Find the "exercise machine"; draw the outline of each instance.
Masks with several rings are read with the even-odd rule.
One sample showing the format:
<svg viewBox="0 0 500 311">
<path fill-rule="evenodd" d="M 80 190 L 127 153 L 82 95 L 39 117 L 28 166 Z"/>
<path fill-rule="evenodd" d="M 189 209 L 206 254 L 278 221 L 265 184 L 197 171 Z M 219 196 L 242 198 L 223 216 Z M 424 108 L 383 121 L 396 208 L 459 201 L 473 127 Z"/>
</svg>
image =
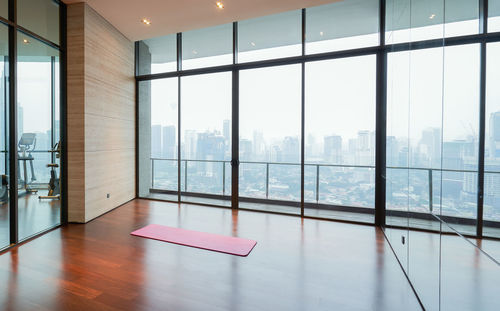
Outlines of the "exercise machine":
<svg viewBox="0 0 500 311">
<path fill-rule="evenodd" d="M 18 171 L 18 176 L 19 184 L 23 184 L 23 189 L 28 193 L 35 193 L 39 190 L 32 189 L 30 185 L 36 180 L 33 164 L 34 158 L 32 154 L 36 147 L 36 133 L 23 133 L 19 141 L 18 146 L 18 161 L 22 161 L 23 175 L 23 179 L 20 178 L 20 168 Z M 27 162 L 29 162 L 31 173 L 31 178 L 28 182 L 28 177 Z"/>
<path fill-rule="evenodd" d="M 46 196 L 39 196 L 39 199 L 60 199 L 60 177 L 59 179 L 57 173 L 57 169 L 60 166 L 56 163 L 50 163 L 46 166 L 51 169 L 50 174 L 49 188 L 48 195 Z M 54 145 L 54 147 L 49 151 L 55 154 L 55 158 L 59 159 L 61 153 L 60 144 L 59 142 Z"/>
<path fill-rule="evenodd" d="M 4 175 L 0 175 L 0 203 L 7 203 L 8 201 L 8 191 L 9 193 L 8 184 L 8 176 L 3 174 Z"/>
</svg>

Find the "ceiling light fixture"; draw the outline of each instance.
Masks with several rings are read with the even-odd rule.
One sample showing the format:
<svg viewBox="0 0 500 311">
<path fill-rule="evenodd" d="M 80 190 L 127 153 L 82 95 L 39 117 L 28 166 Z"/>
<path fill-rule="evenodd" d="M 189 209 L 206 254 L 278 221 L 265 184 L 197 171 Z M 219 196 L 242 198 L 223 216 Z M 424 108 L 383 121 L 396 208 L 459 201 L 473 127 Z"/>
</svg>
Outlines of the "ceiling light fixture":
<svg viewBox="0 0 500 311">
<path fill-rule="evenodd" d="M 255 46 L 257 45 L 253 42 L 249 43 L 253 46 Z"/>
<path fill-rule="evenodd" d="M 29 44 L 30 43 L 28 39 L 23 39 L 23 43 L 25 44 Z"/>
<path fill-rule="evenodd" d="M 323 30 L 322 32 L 321 30 L 319 34 L 321 35 L 319 36 L 321 36 L 325 35 L 324 34 Z"/>
<path fill-rule="evenodd" d="M 142 21 L 142 23 L 149 26 L 150 24 L 151 26 L 151 21 L 149 19 L 145 18 L 143 18 Z"/>
<path fill-rule="evenodd" d="M 224 6 L 222 2 L 216 2 L 216 5 L 218 9 L 224 9 Z"/>
<path fill-rule="evenodd" d="M 195 50 L 193 50 L 192 53 L 196 55 L 199 53 Z"/>
<path fill-rule="evenodd" d="M 431 14 L 429 17 L 429 19 L 433 19 L 437 16 L 435 14 Z"/>
</svg>

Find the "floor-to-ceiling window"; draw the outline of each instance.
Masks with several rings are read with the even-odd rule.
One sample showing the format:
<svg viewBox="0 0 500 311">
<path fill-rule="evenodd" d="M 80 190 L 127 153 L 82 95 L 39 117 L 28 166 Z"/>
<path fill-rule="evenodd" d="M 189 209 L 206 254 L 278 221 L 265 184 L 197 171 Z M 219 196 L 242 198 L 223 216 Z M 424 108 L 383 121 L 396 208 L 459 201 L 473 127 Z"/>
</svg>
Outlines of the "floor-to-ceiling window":
<svg viewBox="0 0 500 311">
<path fill-rule="evenodd" d="M 466 288 L 462 276 L 452 272 L 456 240 L 463 236 L 500 238 L 498 181 L 500 177 L 496 154 L 496 115 L 500 109 L 497 98 L 500 45 L 500 1 L 391 0 L 383 1 L 345 0 L 324 5 L 241 21 L 225 25 L 170 35 L 168 44 L 160 44 L 152 39 L 139 42 L 139 85 L 146 86 L 165 78 L 180 81 L 178 102 L 180 118 L 177 122 L 180 140 L 176 147 L 180 155 L 177 171 L 155 166 L 154 175 L 173 180 L 181 176 L 170 192 L 145 191 L 141 196 L 171 199 L 180 193 L 182 202 L 200 202 L 239 208 L 323 218 L 380 224 L 397 257 L 427 309 L 445 309 L 451 297 Z M 478 247 L 478 261 L 490 260 L 497 241 L 471 239 L 466 247 Z M 207 136 L 214 136 L 210 146 L 220 146 L 226 152 L 187 153 L 199 147 L 195 141 Z M 139 111 L 154 109 L 150 93 L 139 95 Z M 138 128 L 144 143 L 151 144 L 153 122 L 149 121 L 146 128 Z M 464 295 L 464 305 L 478 299 Z M 146 157 L 138 162 L 151 163 L 151 150 Z M 170 57 L 159 57 L 168 45 Z M 484 293 L 490 296 L 495 287 L 489 287 Z M 149 188 L 152 179 L 144 178 Z M 183 48 L 174 49 L 180 41 Z"/>
<path fill-rule="evenodd" d="M 140 195 L 192 202 L 200 202 L 244 208 L 373 223 L 376 210 L 385 206 L 388 225 L 441 231 L 440 219 L 450 224 L 448 229 L 475 236 L 479 226 L 480 208 L 478 185 L 485 179 L 484 225 L 494 229 L 497 224 L 488 219 L 492 211 L 489 163 L 489 137 L 487 132 L 485 149 L 481 151 L 480 79 L 483 24 L 490 24 L 488 41 L 497 41 L 494 23 L 497 17 L 498 0 L 489 0 L 488 20 L 484 19 L 478 0 L 461 0 L 458 4 L 439 0 L 417 1 L 386 1 L 384 10 L 380 10 L 380 1 L 349 0 L 150 39 L 138 42 L 139 112 L 148 114 L 147 130 L 140 125 L 139 132 L 141 150 L 148 150 L 140 159 Z M 377 199 L 377 161 L 384 157 L 385 199 Z M 480 164 L 484 153 L 486 169 L 483 179 Z M 386 130 L 386 136 L 380 140 L 381 128 Z M 488 73 L 490 85 L 495 75 Z M 379 148 L 384 140 L 385 152 Z M 496 42 L 487 44 L 492 50 Z"/>
<path fill-rule="evenodd" d="M 62 143 L 61 92 L 61 86 L 60 15 L 65 6 L 54 0 L 19 0 L 0 3 L 0 47 L 3 56 L 1 69 L 2 77 L 0 84 L 1 100 L 1 137 L 2 153 L 0 201 L 0 225 L 1 231 L 0 248 L 14 244 L 59 225 L 62 219 L 61 215 L 63 183 L 61 179 L 62 167 Z M 9 6 L 15 7 L 15 10 L 8 10 Z"/>
</svg>

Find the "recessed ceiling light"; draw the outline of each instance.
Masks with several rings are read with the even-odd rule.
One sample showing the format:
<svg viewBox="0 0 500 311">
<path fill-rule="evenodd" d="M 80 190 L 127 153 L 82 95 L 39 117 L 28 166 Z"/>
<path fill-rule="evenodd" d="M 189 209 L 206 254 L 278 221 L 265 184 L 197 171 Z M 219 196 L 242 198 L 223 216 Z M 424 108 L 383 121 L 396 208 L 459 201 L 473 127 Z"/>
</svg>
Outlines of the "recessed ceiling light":
<svg viewBox="0 0 500 311">
<path fill-rule="evenodd" d="M 429 17 L 429 19 L 433 19 L 437 16 L 435 14 L 431 14 Z"/>
<path fill-rule="evenodd" d="M 255 46 L 257 45 L 253 42 L 249 43 L 253 46 Z"/>
<path fill-rule="evenodd" d="M 216 4 L 217 8 L 222 9 L 224 9 L 224 6 L 222 2 L 216 2 Z"/>
<path fill-rule="evenodd" d="M 147 19 L 148 18 L 143 18 L 142 21 L 143 24 L 147 25 L 151 25 L 151 20 Z"/>
<path fill-rule="evenodd" d="M 193 50 L 192 53 L 196 55 L 197 54 L 199 53 L 195 50 Z"/>
<path fill-rule="evenodd" d="M 321 30 L 319 34 L 321 35 L 319 36 L 321 36 L 325 35 L 324 34 L 323 30 L 322 32 Z"/>
<path fill-rule="evenodd" d="M 25 44 L 29 44 L 30 43 L 28 39 L 23 39 L 23 43 Z"/>
</svg>

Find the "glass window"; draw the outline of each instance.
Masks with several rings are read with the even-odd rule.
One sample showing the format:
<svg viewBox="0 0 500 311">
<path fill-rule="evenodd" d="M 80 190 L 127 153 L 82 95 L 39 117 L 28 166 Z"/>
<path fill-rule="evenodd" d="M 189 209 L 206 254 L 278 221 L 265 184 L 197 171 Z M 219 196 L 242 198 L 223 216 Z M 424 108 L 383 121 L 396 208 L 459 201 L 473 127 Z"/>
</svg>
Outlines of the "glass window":
<svg viewBox="0 0 500 311">
<path fill-rule="evenodd" d="M 8 0 L 0 0 L 0 16 L 5 17 L 3 18 L 8 19 Z"/>
<path fill-rule="evenodd" d="M 178 116 L 178 78 L 169 78 L 146 81 L 141 81 L 139 84 L 139 160 L 139 195 L 143 197 L 152 196 L 158 193 L 167 191 L 166 195 L 172 195 L 171 199 L 177 200 L 175 193 L 178 189 L 178 147 L 177 138 Z"/>
<path fill-rule="evenodd" d="M 18 120 L 18 133 L 19 177 L 18 187 L 19 193 L 19 240 L 23 239 L 60 223 L 60 200 L 53 198 L 39 199 L 39 196 L 51 195 L 49 185 L 53 182 L 59 183 L 60 167 L 50 168 L 48 164 L 56 163 L 55 155 L 50 151 L 55 149 L 56 140 L 53 131 L 56 122 L 52 111 L 60 110 L 54 106 L 59 102 L 55 84 L 58 79 L 59 51 L 37 40 L 18 31 L 18 52 L 17 75 L 18 102 L 17 106 Z M 54 196 L 60 195 L 59 190 L 55 190 Z"/>
<path fill-rule="evenodd" d="M 495 228 L 494 224 L 500 225 L 500 89 L 498 86 L 500 83 L 500 71 L 497 69 L 500 68 L 500 42 L 489 43 L 487 47 L 487 74 L 486 105 L 485 126 L 486 124 L 485 146 L 485 165 L 484 188 L 484 215 L 485 225 L 484 231 L 486 235 L 500 237 L 500 230 Z"/>
<path fill-rule="evenodd" d="M 8 61 L 8 27 L 2 24 L 0 26 L 0 112 L 0 178 L 2 181 L 6 181 L 9 175 L 8 157 L 9 139 L 8 127 L 9 113 L 8 106 L 9 108 L 8 80 L 7 82 L 9 64 Z M 9 227 L 9 199 L 8 186 L 2 183 L 0 186 L 0 249 L 9 245 L 10 244 Z"/>
<path fill-rule="evenodd" d="M 274 15 L 238 22 L 238 62 L 245 62 L 301 55 L 302 50 L 301 43 L 301 10 L 297 11 L 292 11 Z"/>
<path fill-rule="evenodd" d="M 288 213 L 300 213 L 299 205 L 301 193 L 300 187 L 301 173 L 300 165 L 301 161 L 300 151 L 301 147 L 301 65 L 281 66 L 240 71 L 240 112 L 239 129 L 240 133 L 239 150 L 240 163 L 239 170 L 239 197 L 264 200 L 269 199 L 282 201 L 289 208 L 262 204 L 251 204 L 250 208 L 256 209 L 277 210 Z M 240 207 L 248 203 L 241 202 Z"/>
<path fill-rule="evenodd" d="M 412 41 L 419 41 L 423 40 L 474 34 L 477 34 L 479 30 L 479 7 L 478 0 L 464 0 L 456 1 L 434 0 L 421 0 L 417 1 L 405 0 L 387 0 L 386 9 L 386 28 L 387 26 L 386 39 L 386 43 L 396 43 Z"/>
<path fill-rule="evenodd" d="M 138 67 L 139 72 L 136 74 L 143 75 L 176 71 L 177 67 L 177 34 L 172 34 L 167 36 L 144 40 L 139 42 Z"/>
<path fill-rule="evenodd" d="M 51 0 L 17 0 L 17 23 L 22 26 L 38 35 L 59 45 L 59 5 L 57 1 Z"/>
<path fill-rule="evenodd" d="M 488 3 L 488 17 L 489 15 L 488 24 L 488 31 L 491 32 L 496 32 L 500 31 L 500 0 L 489 0 Z"/>
<path fill-rule="evenodd" d="M 376 79 L 376 56 L 366 56 L 313 62 L 306 64 L 306 84 L 305 175 L 305 198 L 306 202 L 323 204 L 323 208 L 308 208 L 305 213 L 310 216 L 336 218 L 349 218 L 349 214 L 337 211 L 331 206 L 336 205 L 355 207 L 374 208 L 375 123 Z M 366 214 L 365 218 L 355 216 L 357 220 L 373 222 L 373 214 Z"/>
<path fill-rule="evenodd" d="M 231 23 L 218 26 L 190 31 L 182 33 L 182 70 L 231 64 L 233 60 L 232 51 L 232 44 L 233 28 Z"/>
<path fill-rule="evenodd" d="M 379 44 L 379 5 L 378 0 L 345 0 L 326 5 L 314 7 L 306 9 L 306 53 L 309 54 L 373 46 Z"/>
<path fill-rule="evenodd" d="M 181 79 L 181 185 L 181 189 L 184 193 L 182 200 L 187 201 L 201 200 L 206 203 L 210 203 L 208 198 L 200 199 L 198 194 L 215 195 L 220 199 L 227 194 L 231 186 L 227 178 L 230 174 L 231 146 L 230 136 L 232 105 L 232 72 L 227 72 L 183 77 Z M 225 202 L 230 204 L 230 199 Z"/>
</svg>

